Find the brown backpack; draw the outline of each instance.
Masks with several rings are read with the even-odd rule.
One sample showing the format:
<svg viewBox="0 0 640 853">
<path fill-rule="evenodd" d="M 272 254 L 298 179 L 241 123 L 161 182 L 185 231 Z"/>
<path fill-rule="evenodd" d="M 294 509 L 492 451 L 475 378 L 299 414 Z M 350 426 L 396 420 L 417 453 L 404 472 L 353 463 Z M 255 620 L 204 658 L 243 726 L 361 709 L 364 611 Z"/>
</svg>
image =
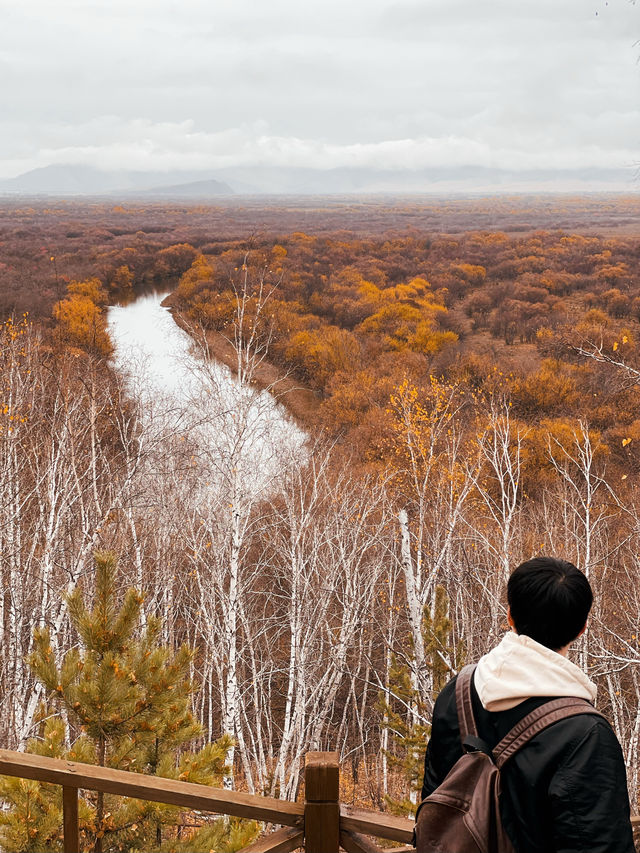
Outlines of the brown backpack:
<svg viewBox="0 0 640 853">
<path fill-rule="evenodd" d="M 458 676 L 456 684 L 456 701 L 463 754 L 454 765 L 440 786 L 420 804 L 416 814 L 415 843 L 418 853 L 515 853 L 515 849 L 502 824 L 499 803 L 501 788 L 500 771 L 505 762 L 532 738 L 545 728 L 567 717 L 586 713 L 600 715 L 587 700 L 576 698 L 558 698 L 545 703 L 523 718 L 492 750 L 479 738 L 472 707 L 471 682 L 475 666 L 463 667 Z"/>
</svg>

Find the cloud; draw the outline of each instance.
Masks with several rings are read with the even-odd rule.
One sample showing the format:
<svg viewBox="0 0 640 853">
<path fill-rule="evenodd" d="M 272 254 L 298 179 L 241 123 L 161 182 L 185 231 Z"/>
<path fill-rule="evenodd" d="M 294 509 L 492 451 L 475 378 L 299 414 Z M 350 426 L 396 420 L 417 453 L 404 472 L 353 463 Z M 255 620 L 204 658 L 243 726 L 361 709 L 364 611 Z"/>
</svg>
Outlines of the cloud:
<svg viewBox="0 0 640 853">
<path fill-rule="evenodd" d="M 22 3 L 3 3 L 3 29 L 0 35 L 0 75 L 12 84 L 0 87 L 4 177 L 47 162 L 80 162 L 119 168 L 217 168 L 223 165 L 262 163 L 330 166 L 355 164 L 412 167 L 471 164 L 526 168 L 570 164 L 601 167 L 623 165 L 638 159 L 638 48 L 634 47 L 640 7 L 623 0 L 405 0 L 309 0 L 303 4 L 280 0 L 258 5 L 254 0 L 137 0 L 132 4 L 123 0 L 26 0 Z"/>
<path fill-rule="evenodd" d="M 511 169 L 621 168 L 633 165 L 634 148 L 621 146 L 617 137 L 607 138 L 607 131 L 613 124 L 626 126 L 630 132 L 637 125 L 638 115 L 619 116 L 602 115 L 600 133 L 592 133 L 578 146 L 570 140 L 563 143 L 546 128 L 529 129 L 514 122 L 510 134 L 501 133 L 489 122 L 469 132 L 470 128 L 461 128 L 461 132 L 411 138 L 341 144 L 316 139 L 274 134 L 263 121 L 211 133 L 197 129 L 194 121 L 154 123 L 148 120 L 124 120 L 114 116 L 106 116 L 75 128 L 73 144 L 68 144 L 68 127 L 54 125 L 47 128 L 48 145 L 32 150 L 28 158 L 18 157 L 20 146 L 15 140 L 11 148 L 14 156 L 5 161 L 11 168 L 11 173 L 52 163 L 79 163 L 109 170 L 124 168 L 143 171 L 170 170 L 210 170 L 253 165 L 329 169 L 339 167 L 389 169 L 413 169 L 466 166 L 470 165 Z M 0 125 L 5 140 L 11 138 L 11 132 L 20 134 L 19 128 Z M 584 126 L 590 125 L 591 117 L 582 116 Z M 598 134 L 603 137 L 602 143 L 592 141 Z"/>
</svg>

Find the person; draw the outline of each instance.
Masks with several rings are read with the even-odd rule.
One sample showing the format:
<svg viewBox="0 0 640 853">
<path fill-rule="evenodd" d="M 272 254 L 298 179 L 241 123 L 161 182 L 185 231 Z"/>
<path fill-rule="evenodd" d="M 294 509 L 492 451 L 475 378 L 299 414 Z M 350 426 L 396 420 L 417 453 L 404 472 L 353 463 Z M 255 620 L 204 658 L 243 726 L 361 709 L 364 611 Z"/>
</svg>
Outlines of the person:
<svg viewBox="0 0 640 853">
<path fill-rule="evenodd" d="M 517 853 L 636 853 L 633 842 L 624 758 L 617 737 L 605 718 L 587 713 L 564 719 L 541 731 L 503 766 L 501 773 L 500 817 Z M 548 557 L 539 557 L 520 564 L 510 576 L 507 587 L 509 634 L 476 664 L 472 682 L 472 703 L 479 736 L 492 748 L 525 716 L 547 700 L 559 697 L 580 697 L 595 702 L 596 687 L 583 671 L 566 657 L 570 645 L 584 632 L 593 597 L 587 577 L 570 562 Z M 435 702 L 431 733 L 426 752 L 422 799 L 433 793 L 462 754 L 453 678 L 443 689 Z"/>
</svg>

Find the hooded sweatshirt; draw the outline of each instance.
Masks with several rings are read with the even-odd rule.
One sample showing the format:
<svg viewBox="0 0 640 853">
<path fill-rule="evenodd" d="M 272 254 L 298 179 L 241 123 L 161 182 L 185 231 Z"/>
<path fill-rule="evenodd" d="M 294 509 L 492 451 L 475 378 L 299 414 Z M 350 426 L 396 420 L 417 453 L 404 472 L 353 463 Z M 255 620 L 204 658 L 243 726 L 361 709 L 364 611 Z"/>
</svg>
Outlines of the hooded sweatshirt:
<svg viewBox="0 0 640 853">
<path fill-rule="evenodd" d="M 596 686 L 579 667 L 562 655 L 542 645 L 528 636 L 509 632 L 503 638 L 499 644 L 479 660 L 474 677 L 474 684 L 483 707 L 489 711 L 501 711 L 511 709 L 529 697 L 579 697 L 595 702 Z"/>
<path fill-rule="evenodd" d="M 634 853 L 624 759 L 614 732 L 604 718 L 585 713 L 558 722 L 539 732 L 531 742 L 515 753 L 501 770 L 502 793 L 500 811 L 503 825 L 520 853 Z M 526 636 L 508 632 L 495 648 L 481 659 L 475 670 L 472 688 L 473 710 L 480 736 L 491 748 L 528 714 L 553 696 L 575 696 L 592 700 L 595 696 L 595 685 L 569 660 Z M 455 678 L 446 684 L 435 702 L 430 740 L 427 748 L 422 798 L 427 797 L 441 784 L 462 753 Z"/>
</svg>

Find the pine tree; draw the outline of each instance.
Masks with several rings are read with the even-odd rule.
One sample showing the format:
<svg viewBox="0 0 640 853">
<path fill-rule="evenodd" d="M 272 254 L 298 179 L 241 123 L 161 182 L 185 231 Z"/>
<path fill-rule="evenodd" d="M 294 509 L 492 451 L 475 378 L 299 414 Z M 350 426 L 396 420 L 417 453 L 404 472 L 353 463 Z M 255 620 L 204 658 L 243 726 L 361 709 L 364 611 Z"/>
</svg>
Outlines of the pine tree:
<svg viewBox="0 0 640 853">
<path fill-rule="evenodd" d="M 452 625 L 449 616 L 449 599 L 445 587 L 437 586 L 432 614 L 428 604 L 423 608 L 422 631 L 426 656 L 431 674 L 432 697 L 421 696 L 415 686 L 411 674 L 413 659 L 411 652 L 401 660 L 396 655 L 392 655 L 389 676 L 389 693 L 392 699 L 387 703 L 384 693 L 380 695 L 379 706 L 384 715 L 384 724 L 391 730 L 395 746 L 386 753 L 390 767 L 397 769 L 408 786 L 409 794 L 401 799 L 386 797 L 387 806 L 395 814 L 410 815 L 415 812 L 417 799 L 423 783 L 423 764 L 426 745 L 430 732 L 430 726 L 427 722 L 428 699 L 434 700 L 450 676 L 463 665 L 463 643 L 452 645 L 451 634 Z"/>
<path fill-rule="evenodd" d="M 95 591 L 92 609 L 88 610 L 81 590 L 76 590 L 68 599 L 69 618 L 80 644 L 65 653 L 58 665 L 47 628 L 34 631 L 34 650 L 28 663 L 49 694 L 49 706 L 42 708 L 40 737 L 28 742 L 27 752 L 203 784 L 219 784 L 225 769 L 225 756 L 230 745 L 226 736 L 194 753 L 186 747 L 202 734 L 188 706 L 194 687 L 188 675 L 195 651 L 184 644 L 175 652 L 159 643 L 160 621 L 151 617 L 142 630 L 140 624 L 142 597 L 131 588 L 118 605 L 116 558 L 111 552 L 95 554 Z M 102 853 L 121 851 L 239 850 L 256 834 L 256 824 L 225 819 L 204 826 L 182 844 L 174 831 L 162 831 L 179 823 L 180 808 L 89 791 L 80 801 L 79 816 L 84 849 Z M 62 788 L 14 778 L 1 778 L 0 795 L 12 807 L 0 817 L 0 846 L 8 851 L 62 851 Z"/>
</svg>

